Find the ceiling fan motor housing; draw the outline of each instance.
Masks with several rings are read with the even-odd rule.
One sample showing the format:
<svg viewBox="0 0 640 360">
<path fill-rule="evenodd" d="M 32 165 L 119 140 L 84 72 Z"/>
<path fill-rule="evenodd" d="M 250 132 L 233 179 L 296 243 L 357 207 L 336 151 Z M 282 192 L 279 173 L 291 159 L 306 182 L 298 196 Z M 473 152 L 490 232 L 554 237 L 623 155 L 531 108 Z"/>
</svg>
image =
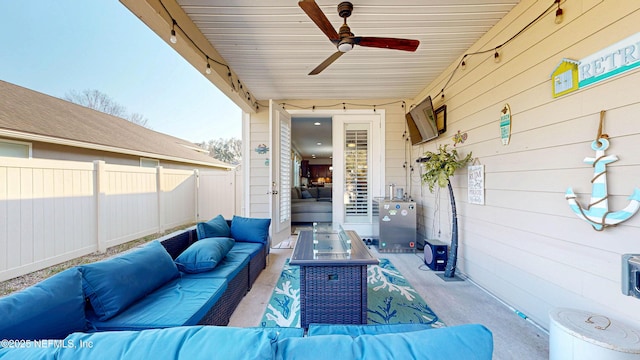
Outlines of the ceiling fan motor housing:
<svg viewBox="0 0 640 360">
<path fill-rule="evenodd" d="M 345 19 L 351 15 L 353 8 L 353 6 L 351 2 L 341 2 L 338 6 L 338 12 L 340 17 L 345 18 Z"/>
<path fill-rule="evenodd" d="M 343 18 L 344 22 L 339 31 L 340 40 L 337 46 L 338 50 L 344 53 L 349 51 L 353 49 L 354 43 L 352 38 L 354 35 L 347 24 L 346 19 L 351 16 L 353 8 L 352 3 L 348 2 L 341 2 L 338 6 L 338 10 L 339 16 Z"/>
</svg>

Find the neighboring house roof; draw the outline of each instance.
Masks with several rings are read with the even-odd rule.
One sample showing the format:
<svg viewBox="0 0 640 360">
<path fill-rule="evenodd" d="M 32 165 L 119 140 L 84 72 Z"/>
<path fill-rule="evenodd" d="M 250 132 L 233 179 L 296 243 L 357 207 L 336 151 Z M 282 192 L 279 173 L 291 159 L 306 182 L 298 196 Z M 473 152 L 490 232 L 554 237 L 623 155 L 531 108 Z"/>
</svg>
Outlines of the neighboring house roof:
<svg viewBox="0 0 640 360">
<path fill-rule="evenodd" d="M 121 118 L 103 113 L 83 106 L 2 81 L 0 81 L 0 136 L 14 137 L 34 141 L 40 141 L 133 155 L 214 167 L 233 168 L 234 166 L 212 158 L 191 142 L 148 129 Z"/>
</svg>

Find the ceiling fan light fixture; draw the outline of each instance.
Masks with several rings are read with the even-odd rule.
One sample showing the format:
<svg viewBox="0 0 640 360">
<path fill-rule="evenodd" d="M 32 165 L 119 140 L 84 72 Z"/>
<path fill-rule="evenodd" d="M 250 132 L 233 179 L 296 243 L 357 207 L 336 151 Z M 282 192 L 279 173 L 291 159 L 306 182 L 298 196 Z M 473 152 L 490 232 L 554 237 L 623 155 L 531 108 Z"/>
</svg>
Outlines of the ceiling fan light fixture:
<svg viewBox="0 0 640 360">
<path fill-rule="evenodd" d="M 339 43 L 338 48 L 339 51 L 344 53 L 348 52 L 353 49 L 353 45 L 352 43 L 347 41 L 344 41 Z"/>
</svg>

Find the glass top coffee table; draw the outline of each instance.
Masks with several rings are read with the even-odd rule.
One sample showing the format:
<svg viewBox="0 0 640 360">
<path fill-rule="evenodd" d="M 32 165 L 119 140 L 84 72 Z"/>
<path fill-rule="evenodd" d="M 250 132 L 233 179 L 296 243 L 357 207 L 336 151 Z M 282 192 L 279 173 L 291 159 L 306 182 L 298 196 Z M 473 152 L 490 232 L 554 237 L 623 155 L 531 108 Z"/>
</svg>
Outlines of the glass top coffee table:
<svg viewBox="0 0 640 360">
<path fill-rule="evenodd" d="M 301 326 L 306 329 L 310 323 L 350 324 L 367 324 L 367 266 L 378 264 L 378 259 L 372 255 L 355 231 L 345 230 L 339 225 L 324 224 L 314 223 L 313 230 L 300 231 L 289 265 L 300 265 Z"/>
</svg>

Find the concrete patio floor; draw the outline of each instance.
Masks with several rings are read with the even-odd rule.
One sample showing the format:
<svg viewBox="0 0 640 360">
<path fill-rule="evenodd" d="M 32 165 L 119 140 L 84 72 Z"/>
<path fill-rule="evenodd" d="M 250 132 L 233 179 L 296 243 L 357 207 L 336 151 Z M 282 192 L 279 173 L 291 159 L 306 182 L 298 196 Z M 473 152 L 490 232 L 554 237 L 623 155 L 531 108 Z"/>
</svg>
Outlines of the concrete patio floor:
<svg viewBox="0 0 640 360">
<path fill-rule="evenodd" d="M 371 246 L 371 251 L 375 256 L 388 258 L 408 280 L 437 315 L 449 326 L 472 323 L 482 324 L 492 331 L 494 339 L 494 359 L 499 360 L 524 359 L 529 360 L 548 359 L 548 334 L 530 322 L 520 317 L 508 307 L 469 281 L 445 282 L 426 266 L 418 255 L 411 253 L 378 253 L 376 246 Z M 284 264 L 285 260 L 291 256 L 292 249 L 272 249 L 267 267 L 260 276 L 249 293 L 245 296 L 231 318 L 229 326 L 247 327 L 258 326 Z"/>
</svg>

